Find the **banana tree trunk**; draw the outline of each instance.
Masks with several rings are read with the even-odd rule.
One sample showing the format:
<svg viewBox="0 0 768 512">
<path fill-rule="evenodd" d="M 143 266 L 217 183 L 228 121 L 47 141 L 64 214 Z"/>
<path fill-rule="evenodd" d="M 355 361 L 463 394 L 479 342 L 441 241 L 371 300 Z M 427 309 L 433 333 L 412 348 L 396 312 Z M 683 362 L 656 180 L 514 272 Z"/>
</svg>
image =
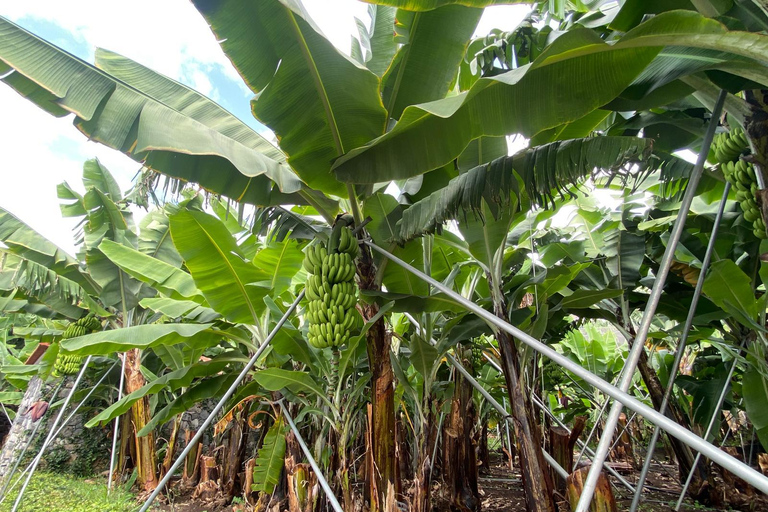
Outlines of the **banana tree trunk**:
<svg viewBox="0 0 768 512">
<path fill-rule="evenodd" d="M 511 415 L 514 421 L 515 438 L 517 443 L 527 512 L 552 512 L 556 510 L 553 498 L 552 483 L 542 453 L 542 445 L 536 419 L 526 394 L 522 375 L 520 371 L 518 351 L 514 341 L 508 333 L 500 331 L 496 336 L 501 355 L 501 362 L 511 407 Z M 507 319 L 506 306 L 499 301 L 495 301 L 494 312 L 499 318 Z"/>
<path fill-rule="evenodd" d="M 454 383 L 455 384 L 450 413 L 444 430 L 444 473 L 446 482 L 450 491 L 451 510 L 459 512 L 479 512 L 481 504 L 478 487 L 478 471 L 474 446 L 472 442 L 472 432 L 475 422 L 476 411 L 472 397 L 473 389 L 460 372 L 455 372 Z M 469 365 L 469 361 L 463 358 L 462 364 Z"/>
<path fill-rule="evenodd" d="M 36 423 L 42 421 L 42 417 L 34 414 L 34 410 L 42 394 L 43 382 L 39 377 L 35 376 L 30 381 L 17 411 L 16 417 L 3 445 L 0 455 L 0 489 L 4 486 L 15 460 L 30 442 Z"/>
<path fill-rule="evenodd" d="M 137 469 L 137 482 L 144 491 L 151 491 L 156 487 L 158 482 L 156 474 L 156 456 L 154 432 L 142 437 L 134 436 L 136 455 L 134 462 Z M 141 362 L 141 354 L 139 349 L 133 349 L 126 352 L 125 379 L 126 383 L 126 394 L 130 394 L 144 386 L 146 382 L 140 370 Z M 150 421 L 151 417 L 148 397 L 144 397 L 133 404 L 131 411 L 131 416 L 135 435 Z"/>
<path fill-rule="evenodd" d="M 222 453 L 221 472 L 221 477 L 220 484 L 225 497 L 229 500 L 240 492 L 238 479 L 242 463 L 244 458 L 247 439 L 247 432 L 245 429 L 245 418 L 242 412 L 236 413 L 227 432 L 227 436 Z"/>
<path fill-rule="evenodd" d="M 391 337 L 387 330 L 382 316 L 368 331 L 366 336 L 369 364 L 372 374 L 371 386 L 372 390 L 372 412 L 373 422 L 372 437 L 373 473 L 368 480 L 370 491 L 371 511 L 396 510 L 396 503 L 387 503 L 400 493 L 400 486 L 396 474 L 395 440 L 394 385 L 394 376 L 390 358 Z M 376 282 L 376 269 L 369 249 L 364 246 L 358 264 L 358 273 L 361 289 L 368 290 L 378 290 L 379 286 Z M 370 320 L 380 311 L 377 304 L 364 304 L 360 306 L 365 322 Z"/>
<path fill-rule="evenodd" d="M 432 465 L 431 458 L 437 438 L 437 427 L 436 429 L 434 414 L 431 407 L 428 408 L 426 421 L 422 429 L 422 434 L 417 440 L 417 458 L 413 481 L 413 486 L 414 490 L 410 509 L 414 512 L 427 512 L 431 511 L 431 499 Z"/>
</svg>

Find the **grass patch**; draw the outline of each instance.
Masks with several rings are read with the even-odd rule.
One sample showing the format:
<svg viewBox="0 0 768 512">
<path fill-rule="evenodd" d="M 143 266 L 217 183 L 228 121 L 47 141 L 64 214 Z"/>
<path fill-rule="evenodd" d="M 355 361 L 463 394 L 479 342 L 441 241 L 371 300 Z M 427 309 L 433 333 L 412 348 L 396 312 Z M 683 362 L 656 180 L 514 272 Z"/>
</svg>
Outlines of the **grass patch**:
<svg viewBox="0 0 768 512">
<path fill-rule="evenodd" d="M 139 507 L 131 494 L 121 489 L 113 489 L 108 498 L 106 484 L 92 480 L 78 478 L 71 475 L 63 475 L 51 473 L 37 472 L 32 479 L 24 495 L 19 512 L 135 512 Z M 0 506 L 0 512 L 7 512 L 11 510 L 18 492 L 18 488 L 9 494 Z"/>
</svg>

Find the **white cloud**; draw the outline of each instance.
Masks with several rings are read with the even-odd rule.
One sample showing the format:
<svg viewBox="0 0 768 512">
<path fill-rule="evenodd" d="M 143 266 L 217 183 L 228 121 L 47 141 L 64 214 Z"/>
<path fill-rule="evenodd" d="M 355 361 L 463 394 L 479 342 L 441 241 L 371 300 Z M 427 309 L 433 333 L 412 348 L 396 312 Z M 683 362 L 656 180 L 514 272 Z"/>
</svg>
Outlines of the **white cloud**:
<svg viewBox="0 0 768 512">
<path fill-rule="evenodd" d="M 0 124 L 0 139 L 2 143 L 2 186 L 0 190 L 0 204 L 49 239 L 69 252 L 74 253 L 72 230 L 78 220 L 62 219 L 55 185 L 65 181 L 82 192 L 82 165 L 85 160 L 96 157 L 112 172 L 123 190 L 129 188 L 131 179 L 140 166 L 122 154 L 97 143 L 87 141 L 71 124 L 71 118 L 61 119 L 54 118 L 27 101 L 21 99 L 10 88 L 3 86 L 0 90 L 0 103 L 3 107 L 4 122 Z"/>
<path fill-rule="evenodd" d="M 91 58 L 96 47 L 102 47 L 119 53 L 151 68 L 194 87 L 196 83 L 185 80 L 186 68 L 195 68 L 200 63 L 220 66 L 225 75 L 238 83 L 242 81 L 221 49 L 206 22 L 189 1 L 181 0 L 136 0 L 117 9 L 118 4 L 96 0 L 79 0 L 76 4 L 54 0 L 30 0 L 23 2 L 8 2 L 3 5 L 3 14 L 13 20 L 23 22 L 25 18 L 53 23 L 71 33 L 74 38 L 90 48 Z"/>
</svg>

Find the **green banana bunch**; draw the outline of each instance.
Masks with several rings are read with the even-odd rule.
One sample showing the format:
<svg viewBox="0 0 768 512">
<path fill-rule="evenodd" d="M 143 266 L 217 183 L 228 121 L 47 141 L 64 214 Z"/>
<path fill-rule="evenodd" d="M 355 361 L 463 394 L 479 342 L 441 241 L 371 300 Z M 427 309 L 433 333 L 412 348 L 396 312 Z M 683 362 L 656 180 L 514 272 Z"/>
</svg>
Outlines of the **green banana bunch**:
<svg viewBox="0 0 768 512">
<path fill-rule="evenodd" d="M 480 339 L 473 341 L 471 346 L 472 352 L 472 362 L 474 370 L 478 370 L 482 368 L 485 362 L 484 360 L 482 344 Z"/>
<path fill-rule="evenodd" d="M 357 240 L 347 226 L 336 226 L 333 231 L 331 245 L 336 247 L 330 250 L 321 242 L 307 249 L 304 261 L 304 268 L 311 274 L 307 280 L 305 290 L 308 301 L 306 316 L 308 322 L 309 343 L 316 348 L 339 347 L 347 342 L 359 319 L 359 315 L 355 309 L 357 299 L 354 279 L 356 271 L 354 261 L 359 251 Z"/>
<path fill-rule="evenodd" d="M 68 354 L 60 354 L 57 357 L 52 374 L 55 377 L 59 377 L 65 375 L 72 375 L 78 373 L 82 363 L 83 357 L 78 355 Z"/>
<path fill-rule="evenodd" d="M 743 160 L 735 162 L 727 162 L 722 164 L 721 168 L 725 177 L 732 185 L 736 193 L 736 197 L 741 207 L 745 220 L 752 223 L 753 233 L 757 238 L 763 239 L 767 238 L 766 229 L 760 210 L 755 200 L 755 194 L 758 189 L 753 165 Z"/>
<path fill-rule="evenodd" d="M 718 134 L 713 141 L 714 154 L 717 162 L 722 163 L 737 161 L 742 152 L 749 148 L 749 143 L 747 138 L 743 131 L 740 127 L 734 127 L 728 132 Z"/>
<path fill-rule="evenodd" d="M 62 339 L 68 339 L 83 336 L 101 328 L 101 323 L 97 317 L 92 314 L 88 314 L 87 316 L 69 324 L 62 335 Z M 80 369 L 83 360 L 83 356 L 59 352 L 56 359 L 52 373 L 54 377 L 76 374 Z"/>
</svg>

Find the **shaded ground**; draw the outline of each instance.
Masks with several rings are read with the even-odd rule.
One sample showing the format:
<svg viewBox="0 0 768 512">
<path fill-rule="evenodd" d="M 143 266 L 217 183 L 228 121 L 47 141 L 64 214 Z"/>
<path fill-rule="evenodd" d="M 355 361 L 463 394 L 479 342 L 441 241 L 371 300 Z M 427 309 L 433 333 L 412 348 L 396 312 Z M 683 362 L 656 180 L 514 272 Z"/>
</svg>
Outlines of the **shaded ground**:
<svg viewBox="0 0 768 512">
<path fill-rule="evenodd" d="M 496 512 L 525 511 L 525 505 L 520 474 L 517 467 L 512 470 L 497 457 L 494 457 L 489 473 L 481 476 L 479 482 L 482 506 L 482 512 Z M 679 495 L 681 488 L 676 478 L 676 467 L 667 463 L 655 463 L 651 466 L 643 501 L 640 508 L 641 512 L 666 512 L 671 511 Z M 191 490 L 181 495 L 171 496 L 171 502 L 154 507 L 153 510 L 168 512 L 244 512 L 252 509 L 246 508 L 241 504 L 225 505 L 210 502 L 204 503 L 191 499 Z M 619 483 L 614 489 L 619 511 L 629 510 L 633 494 Z M 449 508 L 443 495 L 441 483 L 436 482 L 433 488 L 433 498 L 434 512 L 446 512 Z M 755 496 L 752 511 L 768 511 L 768 500 L 764 497 Z M 686 501 L 680 511 L 686 512 L 714 510 Z M 637 471 L 622 475 L 632 484 L 637 478 Z M 569 507 L 564 502 L 560 502 L 561 512 L 569 512 Z M 273 507 L 269 512 L 282 512 L 281 508 Z"/>
</svg>

